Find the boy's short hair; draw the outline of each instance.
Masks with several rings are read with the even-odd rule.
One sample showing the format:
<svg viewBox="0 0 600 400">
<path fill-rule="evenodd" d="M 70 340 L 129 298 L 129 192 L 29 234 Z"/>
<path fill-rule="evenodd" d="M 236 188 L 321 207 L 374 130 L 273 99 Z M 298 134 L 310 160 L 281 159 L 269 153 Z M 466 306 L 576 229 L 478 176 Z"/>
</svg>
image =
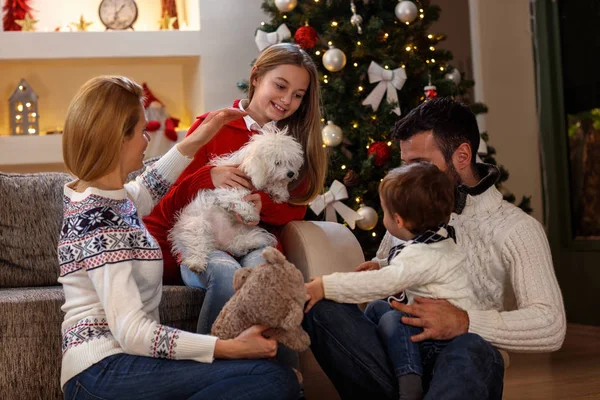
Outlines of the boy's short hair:
<svg viewBox="0 0 600 400">
<path fill-rule="evenodd" d="M 454 206 L 454 187 L 448 176 L 431 163 L 422 162 L 404 166 L 391 170 L 384 178 L 379 186 L 380 199 L 385 205 L 389 212 L 398 214 L 406 223 L 406 227 L 412 234 L 419 235 L 428 230 L 436 230 L 438 226 L 448 222 Z"/>
</svg>

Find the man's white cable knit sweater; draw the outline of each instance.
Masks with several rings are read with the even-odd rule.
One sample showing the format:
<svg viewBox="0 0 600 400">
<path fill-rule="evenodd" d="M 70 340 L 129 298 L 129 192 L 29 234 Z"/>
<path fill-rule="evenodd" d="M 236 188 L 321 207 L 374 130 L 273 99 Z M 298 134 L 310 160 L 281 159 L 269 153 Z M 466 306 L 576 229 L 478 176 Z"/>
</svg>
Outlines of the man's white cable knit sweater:
<svg viewBox="0 0 600 400">
<path fill-rule="evenodd" d="M 468 331 L 478 334 L 495 346 L 509 351 L 534 352 L 555 351 L 561 347 L 566 331 L 566 318 L 561 292 L 556 279 L 549 246 L 543 227 L 539 222 L 514 205 L 503 200 L 501 193 L 492 185 L 480 195 L 467 195 L 465 207 L 460 214 L 453 214 L 450 224 L 455 228 L 457 243 L 467 254 L 466 268 L 473 282 L 476 296 L 485 306 L 483 310 L 467 309 L 470 322 Z M 386 233 L 375 258 L 382 263 L 397 239 Z"/>
<path fill-rule="evenodd" d="M 163 267 L 161 250 L 141 221 L 142 216 L 148 214 L 191 160 L 180 154 L 176 146 L 123 190 L 106 191 L 91 187 L 80 193 L 74 191 L 66 184 L 64 190 L 64 219 L 58 249 L 60 268 L 59 282 L 64 286 L 65 300 L 62 310 L 66 313 L 62 328 L 62 352 L 61 388 L 71 378 L 109 355 L 123 353 L 158 358 L 187 359 L 210 363 L 213 359 L 216 337 L 193 334 L 159 324 L 158 307 L 161 301 Z"/>
</svg>

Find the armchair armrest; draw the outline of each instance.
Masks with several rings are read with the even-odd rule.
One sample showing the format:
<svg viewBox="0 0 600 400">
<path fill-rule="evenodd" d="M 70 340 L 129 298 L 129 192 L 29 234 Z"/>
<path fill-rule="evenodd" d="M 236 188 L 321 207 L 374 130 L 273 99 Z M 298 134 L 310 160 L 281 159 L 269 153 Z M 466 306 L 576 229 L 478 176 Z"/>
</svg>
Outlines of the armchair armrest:
<svg viewBox="0 0 600 400">
<path fill-rule="evenodd" d="M 341 224 L 329 222 L 301 221 L 292 221 L 285 226 L 280 236 L 280 240 L 287 258 L 292 263 L 301 271 L 307 282 L 312 277 L 324 275 L 336 272 L 347 272 L 354 271 L 356 267 L 364 261 L 364 256 L 359 243 L 350 230 Z M 339 400 L 339 396 L 332 384 L 320 367 L 311 351 L 307 351 L 300 354 L 301 371 L 304 376 L 304 387 L 306 400 L 321 399 Z"/>
<path fill-rule="evenodd" d="M 357 239 L 348 228 L 338 223 L 314 221 L 292 221 L 285 226 L 280 237 L 281 243 L 287 258 L 292 263 L 301 271 L 307 282 L 312 277 L 324 275 L 336 272 L 347 272 L 354 271 L 356 267 L 364 261 L 364 255 Z"/>
</svg>

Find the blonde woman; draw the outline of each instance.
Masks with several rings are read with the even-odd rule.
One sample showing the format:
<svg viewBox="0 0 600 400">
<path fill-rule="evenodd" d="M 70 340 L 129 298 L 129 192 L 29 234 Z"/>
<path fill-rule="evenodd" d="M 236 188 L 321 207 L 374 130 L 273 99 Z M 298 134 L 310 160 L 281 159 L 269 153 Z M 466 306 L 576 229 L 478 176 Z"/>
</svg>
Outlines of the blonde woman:
<svg viewBox="0 0 600 400">
<path fill-rule="evenodd" d="M 60 277 L 65 293 L 61 382 L 66 399 L 100 398 L 113 399 L 198 399 L 202 398 L 239 399 L 270 399 L 297 398 L 299 389 L 293 370 L 259 358 L 274 357 L 277 347 L 276 341 L 262 337 L 263 326 L 252 327 L 233 340 L 220 340 L 214 337 L 181 331 L 160 324 L 158 310 L 162 292 L 163 259 L 161 249 L 141 221 L 141 216 L 148 214 L 200 149 L 213 138 L 222 126 L 247 114 L 239 110 L 225 109 L 208 114 L 201 125 L 197 124 L 188 136 L 142 174 L 133 182 L 125 183 L 128 173 L 140 169 L 149 138 L 145 130 L 146 122 L 142 105 L 142 87 L 125 77 L 103 76 L 88 81 L 75 96 L 68 110 L 63 138 L 63 154 L 66 166 L 77 179 L 64 186 L 64 219 L 59 245 Z M 260 196 L 251 194 L 249 199 L 260 206 Z"/>
</svg>

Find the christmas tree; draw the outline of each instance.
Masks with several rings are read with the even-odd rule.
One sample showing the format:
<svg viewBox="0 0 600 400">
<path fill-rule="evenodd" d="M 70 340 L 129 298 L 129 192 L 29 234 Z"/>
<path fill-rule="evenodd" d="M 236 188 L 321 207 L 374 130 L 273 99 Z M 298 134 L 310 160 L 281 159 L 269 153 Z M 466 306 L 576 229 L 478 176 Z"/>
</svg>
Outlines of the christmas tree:
<svg viewBox="0 0 600 400">
<path fill-rule="evenodd" d="M 31 14 L 32 9 L 30 5 L 30 0 L 6 0 L 3 7 L 3 31 L 21 31 L 22 29 L 21 25 L 17 24 L 16 20 L 17 21 L 25 19 L 26 15 L 32 18 L 33 17 Z"/>
<path fill-rule="evenodd" d="M 468 93 L 474 83 L 452 66 L 452 53 L 437 47 L 446 35 L 430 31 L 431 24 L 439 19 L 440 8 L 426 1 L 364 0 L 265 0 L 261 6 L 270 19 L 258 26 L 256 40 L 260 48 L 281 41 L 293 41 L 310 53 L 319 69 L 323 110 L 323 140 L 329 151 L 330 159 L 326 190 L 342 190 L 340 182 L 345 186 L 349 196 L 343 202 L 364 218 L 357 221 L 354 232 L 368 258 L 373 256 L 385 232 L 378 195 L 379 182 L 389 170 L 400 165 L 400 153 L 398 144 L 390 140 L 389 134 L 396 121 L 422 102 L 434 96 L 450 96 L 469 105 L 475 114 L 488 111 L 484 104 L 471 102 Z M 508 172 L 500 166 L 501 174 L 498 185 L 507 200 L 514 202 L 515 197 L 501 186 L 508 178 Z M 494 148 L 489 147 L 480 156 L 484 162 L 496 164 Z M 323 213 L 317 209 L 318 215 L 309 209 L 307 219 L 324 219 Z M 524 197 L 519 205 L 529 212 L 529 198 Z M 239 82 L 238 86 L 246 91 L 248 82 Z M 482 139 L 487 142 L 487 134 L 482 132 Z M 348 225 L 353 226 L 352 221 L 345 221 Z"/>
</svg>

